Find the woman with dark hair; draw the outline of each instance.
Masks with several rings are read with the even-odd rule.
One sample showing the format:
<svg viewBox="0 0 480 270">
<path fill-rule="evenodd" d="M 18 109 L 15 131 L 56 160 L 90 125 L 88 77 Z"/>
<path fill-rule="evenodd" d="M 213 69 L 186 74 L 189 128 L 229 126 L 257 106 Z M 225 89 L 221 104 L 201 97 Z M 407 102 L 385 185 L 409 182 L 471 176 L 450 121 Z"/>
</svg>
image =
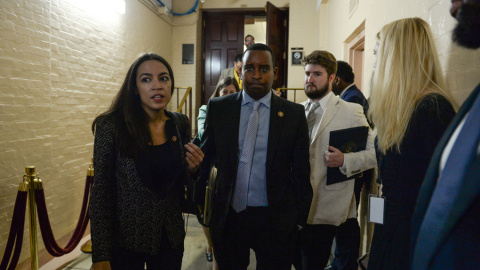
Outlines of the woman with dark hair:
<svg viewBox="0 0 480 270">
<path fill-rule="evenodd" d="M 95 137 L 94 156 L 95 182 L 92 188 L 90 199 L 91 232 L 93 248 L 92 261 L 92 269 L 144 269 L 145 263 L 148 269 L 180 269 L 183 255 L 185 233 L 180 204 L 185 184 L 192 180 L 190 175 L 196 172 L 204 154 L 197 146 L 189 142 L 191 132 L 187 116 L 165 111 L 174 89 L 174 79 L 172 69 L 165 59 L 155 54 L 143 54 L 131 65 L 121 88 L 108 110 L 94 120 L 92 126 Z"/>
</svg>

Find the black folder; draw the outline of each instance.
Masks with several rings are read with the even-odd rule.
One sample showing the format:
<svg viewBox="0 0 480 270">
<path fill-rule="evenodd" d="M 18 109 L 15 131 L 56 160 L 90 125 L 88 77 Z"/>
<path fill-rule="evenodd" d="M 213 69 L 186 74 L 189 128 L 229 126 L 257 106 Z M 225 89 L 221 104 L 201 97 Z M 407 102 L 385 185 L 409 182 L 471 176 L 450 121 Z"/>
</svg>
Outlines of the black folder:
<svg viewBox="0 0 480 270">
<path fill-rule="evenodd" d="M 334 147 L 338 149 L 343 153 L 358 152 L 366 149 L 369 127 L 367 126 L 361 126 L 357 127 L 332 131 L 330 132 L 329 145 Z M 349 177 L 341 173 L 339 168 L 327 167 L 327 179 L 326 184 L 329 185 L 345 181 L 358 177 L 363 173 L 356 174 Z"/>
</svg>

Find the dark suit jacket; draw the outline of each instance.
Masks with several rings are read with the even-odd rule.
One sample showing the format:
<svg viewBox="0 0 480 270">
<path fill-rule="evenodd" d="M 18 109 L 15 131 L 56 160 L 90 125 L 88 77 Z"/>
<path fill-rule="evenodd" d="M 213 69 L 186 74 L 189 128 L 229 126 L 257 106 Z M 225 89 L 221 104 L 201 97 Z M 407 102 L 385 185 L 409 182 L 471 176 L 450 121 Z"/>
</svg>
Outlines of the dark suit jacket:
<svg viewBox="0 0 480 270">
<path fill-rule="evenodd" d="M 363 108 L 364 114 L 370 126 L 372 126 L 367 115 L 369 105 L 367 100 L 361 91 L 357 87 L 355 84 L 349 88 L 344 92 L 340 99 L 350 102 L 360 104 Z M 355 186 L 354 190 L 357 202 L 357 207 L 360 200 L 360 194 L 364 181 L 369 186 L 371 179 L 374 175 L 374 169 L 371 169 L 364 172 L 360 177 L 356 178 Z"/>
<path fill-rule="evenodd" d="M 309 141 L 307 124 L 303 106 L 291 102 L 272 94 L 266 164 L 266 179 L 269 216 L 267 217 L 272 225 L 272 230 L 290 232 L 298 225 L 302 225 L 306 223 L 313 193 L 310 182 Z M 239 125 L 242 96 L 242 92 L 223 97 L 211 99 L 208 106 L 204 133 L 202 137 L 202 150 L 205 156 L 200 169 L 203 175 L 199 187 L 200 192 L 205 190 L 205 186 L 210 168 L 214 162 L 218 171 L 216 181 L 215 191 L 210 230 L 212 240 L 219 239 L 223 232 L 230 205 L 236 179 L 239 155 L 238 150 Z M 203 204 L 201 200 L 197 202 Z"/>
<path fill-rule="evenodd" d="M 365 97 L 362 92 L 358 89 L 356 85 L 353 85 L 345 91 L 341 97 L 341 99 L 346 100 L 344 101 L 356 103 L 362 106 L 364 111 L 365 116 L 367 116 L 367 112 L 369 107 L 369 105 Z"/>
<path fill-rule="evenodd" d="M 480 93 L 480 84 L 466 100 L 445 132 L 436 149 L 433 156 L 419 194 L 412 224 L 412 238 L 413 252 L 412 269 L 478 269 L 480 262 L 480 235 L 478 231 L 480 227 L 480 164 L 478 155 L 470 162 L 466 176 L 456 186 L 456 190 L 449 188 L 445 190 L 445 194 L 456 194 L 447 205 L 429 205 L 437 184 L 439 165 L 442 154 L 450 138 L 455 130 L 472 106 L 475 100 Z M 446 217 L 440 222 L 436 223 L 435 227 L 421 228 L 427 211 L 429 207 L 440 217 Z"/>
</svg>

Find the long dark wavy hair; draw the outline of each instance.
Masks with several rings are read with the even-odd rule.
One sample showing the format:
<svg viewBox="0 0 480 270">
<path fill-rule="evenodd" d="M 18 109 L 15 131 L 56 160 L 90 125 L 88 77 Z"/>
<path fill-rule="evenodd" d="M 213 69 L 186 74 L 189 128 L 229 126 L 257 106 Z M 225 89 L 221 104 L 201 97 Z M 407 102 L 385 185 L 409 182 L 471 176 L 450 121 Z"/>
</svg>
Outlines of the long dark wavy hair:
<svg viewBox="0 0 480 270">
<path fill-rule="evenodd" d="M 139 153 L 144 151 L 149 143 L 152 143 L 152 136 L 148 125 L 149 117 L 142 107 L 140 97 L 137 90 L 136 78 L 139 66 L 145 61 L 154 60 L 158 61 L 165 65 L 169 73 L 171 81 L 171 89 L 172 95 L 174 90 L 174 77 L 172 69 L 169 63 L 162 57 L 156 54 L 150 53 L 145 53 L 135 60 L 130 67 L 127 73 L 124 81 L 119 91 L 113 100 L 111 105 L 108 110 L 96 117 L 92 124 L 92 133 L 95 133 L 95 128 L 98 123 L 105 119 L 112 119 L 116 126 L 115 134 L 121 153 L 135 158 Z"/>
</svg>

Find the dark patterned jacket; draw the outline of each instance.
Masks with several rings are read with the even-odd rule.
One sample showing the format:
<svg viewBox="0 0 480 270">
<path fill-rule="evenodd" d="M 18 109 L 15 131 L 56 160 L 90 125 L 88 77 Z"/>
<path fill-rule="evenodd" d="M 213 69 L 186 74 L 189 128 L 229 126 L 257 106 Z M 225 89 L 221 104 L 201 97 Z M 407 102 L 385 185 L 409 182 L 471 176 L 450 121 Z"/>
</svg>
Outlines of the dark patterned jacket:
<svg viewBox="0 0 480 270">
<path fill-rule="evenodd" d="M 163 231 L 167 234 L 170 244 L 175 249 L 182 248 L 185 235 L 184 225 L 179 201 L 182 195 L 183 184 L 190 175 L 180 141 L 184 144 L 189 142 L 191 132 L 188 118 L 184 115 L 178 114 L 181 123 L 176 123 L 170 112 L 166 112 L 167 116 L 174 121 L 177 128 L 166 128 L 167 139 L 174 142 L 174 158 L 184 166 L 178 181 L 177 189 L 162 197 L 145 186 L 137 173 L 134 159 L 121 154 L 115 136 L 116 125 L 112 116 L 98 122 L 95 131 L 94 160 L 95 178 L 90 197 L 90 212 L 92 245 L 93 251 L 92 262 L 112 260 L 112 247 L 121 247 L 132 251 L 154 255 L 158 253 Z M 181 134 L 181 141 L 177 129 Z"/>
</svg>

